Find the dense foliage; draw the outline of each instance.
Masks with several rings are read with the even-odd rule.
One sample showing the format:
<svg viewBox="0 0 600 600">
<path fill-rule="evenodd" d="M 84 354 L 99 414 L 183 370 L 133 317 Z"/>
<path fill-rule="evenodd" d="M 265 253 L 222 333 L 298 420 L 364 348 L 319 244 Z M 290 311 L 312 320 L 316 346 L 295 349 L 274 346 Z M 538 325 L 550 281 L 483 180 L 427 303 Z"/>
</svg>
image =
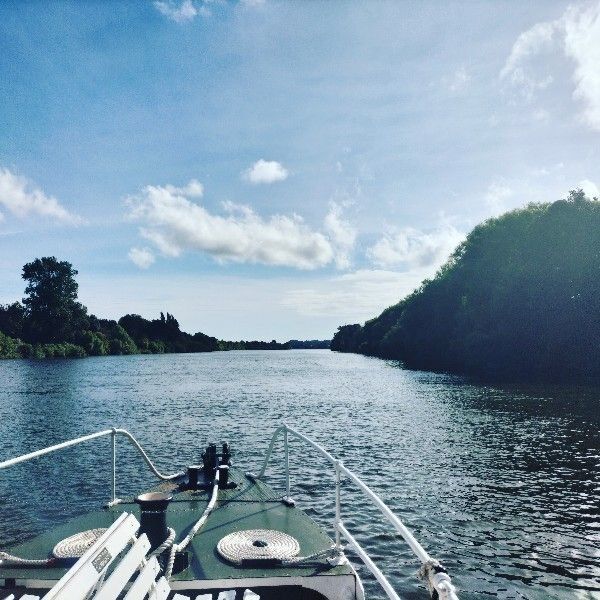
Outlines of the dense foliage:
<svg viewBox="0 0 600 600">
<path fill-rule="evenodd" d="M 536 204 L 489 220 L 474 229 L 432 280 L 425 280 L 417 290 L 364 325 L 347 325 L 339 328 L 331 344 L 332 351 L 355 352 L 400 360 L 411 368 L 518 378 L 576 378 L 584 376 L 600 376 L 600 201 L 589 199 L 579 190 L 570 194 L 568 199 L 546 204 Z"/>
<path fill-rule="evenodd" d="M 303 342 L 293 341 L 285 343 L 256 341 L 223 341 L 200 332 L 192 335 L 180 330 L 179 323 L 173 315 L 160 313 L 160 318 L 149 320 L 137 314 L 128 314 L 115 321 L 88 315 L 86 307 L 77 301 L 78 284 L 75 279 L 77 272 L 69 262 L 59 261 L 53 257 L 43 257 L 24 265 L 22 276 L 27 282 L 24 301 L 0 306 L 0 358 L 75 358 L 89 356 L 122 355 L 142 353 L 189 352 L 203 352 L 221 350 L 279 349 L 325 347 L 329 342 Z"/>
</svg>

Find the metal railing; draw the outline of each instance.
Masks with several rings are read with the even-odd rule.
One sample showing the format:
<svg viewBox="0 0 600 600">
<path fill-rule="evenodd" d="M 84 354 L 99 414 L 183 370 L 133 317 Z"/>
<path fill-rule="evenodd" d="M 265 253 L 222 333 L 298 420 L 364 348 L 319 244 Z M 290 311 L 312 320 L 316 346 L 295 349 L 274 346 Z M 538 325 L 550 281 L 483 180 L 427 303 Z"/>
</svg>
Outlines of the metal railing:
<svg viewBox="0 0 600 600">
<path fill-rule="evenodd" d="M 117 435 L 122 435 L 136 448 L 152 471 L 159 479 L 167 481 L 181 476 L 185 473 L 181 472 L 168 475 L 164 475 L 157 469 L 135 437 L 125 429 L 115 428 L 111 428 L 64 442 L 42 449 L 10 459 L 0 463 L 0 469 L 8 468 L 20 463 L 24 462 L 73 446 L 85 443 L 101 437 L 111 436 L 111 456 L 112 460 L 111 481 L 111 499 L 108 503 L 108 507 L 119 503 L 120 499 L 116 497 L 116 480 L 117 476 L 116 469 L 116 441 Z"/>
<path fill-rule="evenodd" d="M 390 599 L 401 600 L 388 580 L 345 526 L 341 518 L 341 480 L 342 473 L 361 489 L 370 500 L 374 503 L 402 537 L 421 562 L 424 575 L 428 582 L 430 592 L 436 592 L 440 600 L 458 600 L 450 578 L 438 562 L 431 558 L 409 530 L 376 493 L 371 490 L 359 477 L 317 443 L 298 431 L 285 424 L 276 429 L 270 441 L 259 475 L 247 473 L 248 477 L 256 480 L 264 477 L 277 438 L 283 432 L 284 444 L 285 483 L 286 489 L 283 499 L 287 504 L 293 504 L 290 488 L 289 453 L 289 433 L 311 446 L 334 466 L 335 476 L 335 517 L 334 521 L 335 543 L 338 556 L 342 556 L 342 537 L 348 541 L 350 546 L 361 559 L 380 584 Z M 121 501 L 116 495 L 116 439 L 118 435 L 124 436 L 139 452 L 155 476 L 162 480 L 168 481 L 183 476 L 183 472 L 165 475 L 157 469 L 135 437 L 125 429 L 111 428 L 64 442 L 1 462 L 0 469 L 4 469 L 69 447 L 85 443 L 101 437 L 110 436 L 112 465 L 111 478 L 111 499 L 107 506 L 115 505 Z"/>
<path fill-rule="evenodd" d="M 352 471 L 317 443 L 298 431 L 285 424 L 276 428 L 269 445 L 259 474 L 247 473 L 248 478 L 257 480 L 264 477 L 276 441 L 283 432 L 285 459 L 285 476 L 286 488 L 284 502 L 293 503 L 290 488 L 289 457 L 289 433 L 305 442 L 313 448 L 335 467 L 335 517 L 334 521 L 335 543 L 338 554 L 342 552 L 341 537 L 345 538 L 351 547 L 361 559 L 382 587 L 391 600 L 401 600 L 388 580 L 356 540 L 346 528 L 341 518 L 341 474 L 345 475 L 374 503 L 402 537 L 420 562 L 431 593 L 436 592 L 440 600 L 459 600 L 450 578 L 439 562 L 431 557 L 402 522 L 373 490 L 368 486 Z"/>
</svg>

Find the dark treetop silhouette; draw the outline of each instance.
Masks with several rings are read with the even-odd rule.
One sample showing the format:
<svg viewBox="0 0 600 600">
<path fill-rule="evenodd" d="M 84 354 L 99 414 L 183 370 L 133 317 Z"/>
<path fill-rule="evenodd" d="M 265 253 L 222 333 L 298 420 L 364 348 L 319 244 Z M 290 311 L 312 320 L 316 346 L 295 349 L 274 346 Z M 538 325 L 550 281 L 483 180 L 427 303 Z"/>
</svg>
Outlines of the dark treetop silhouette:
<svg viewBox="0 0 600 600">
<path fill-rule="evenodd" d="M 77 272 L 69 262 L 58 260 L 54 257 L 43 257 L 24 265 L 22 276 L 27 282 L 24 300 L 0 307 L 0 358 L 84 357 L 90 355 L 117 355 L 141 353 L 194 352 L 240 349 L 277 349 L 329 347 L 329 341 L 314 341 L 302 342 L 295 340 L 286 343 L 255 341 L 223 341 L 199 332 L 192 335 L 180 330 L 178 322 L 173 315 L 160 313 L 160 319 L 148 320 L 136 314 L 128 314 L 117 321 L 99 318 L 87 314 L 87 308 L 77 301 L 78 285 L 75 279 Z"/>
<path fill-rule="evenodd" d="M 508 378 L 541 378 L 568 379 L 600 376 L 600 201 L 587 199 L 581 189 L 570 193 L 568 199 L 546 204 L 534 204 L 489 220 L 475 228 L 459 246 L 433 279 L 424 281 L 418 289 L 362 326 L 357 324 L 341 326 L 332 341 L 331 350 L 358 353 L 399 360 L 411 368 Z"/>
</svg>

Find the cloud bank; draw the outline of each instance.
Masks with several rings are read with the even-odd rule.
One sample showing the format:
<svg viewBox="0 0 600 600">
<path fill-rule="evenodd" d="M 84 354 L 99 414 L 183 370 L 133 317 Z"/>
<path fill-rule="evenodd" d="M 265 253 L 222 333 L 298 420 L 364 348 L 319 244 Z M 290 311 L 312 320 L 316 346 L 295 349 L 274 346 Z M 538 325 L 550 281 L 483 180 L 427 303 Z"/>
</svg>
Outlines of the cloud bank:
<svg viewBox="0 0 600 600">
<path fill-rule="evenodd" d="M 334 204 L 325 220 L 324 233 L 310 229 L 299 215 L 273 215 L 264 219 L 250 207 L 229 202 L 223 204 L 224 214 L 215 214 L 188 198 L 199 190 L 200 183 L 193 181 L 182 189 L 171 186 L 146 186 L 140 194 L 127 200 L 130 218 L 140 223 L 140 235 L 165 256 L 176 257 L 187 251 L 201 251 L 221 262 L 258 263 L 267 265 L 292 267 L 300 269 L 314 269 L 334 263 L 341 267 L 349 265 L 349 254 L 354 243 L 355 233 L 348 223 L 341 218 L 341 209 Z M 140 266 L 149 266 L 146 254 L 135 253 L 129 257 Z"/>
<path fill-rule="evenodd" d="M 60 204 L 56 198 L 47 195 L 26 178 L 16 175 L 6 168 L 0 168 L 0 205 L 12 214 L 20 218 L 24 218 L 30 215 L 42 216 L 64 224 L 77 225 L 85 222 L 82 218 L 70 212 Z"/>
<path fill-rule="evenodd" d="M 390 233 L 384 236 L 366 251 L 375 265 L 382 267 L 399 267 L 410 270 L 428 267 L 437 268 L 443 264 L 460 242 L 464 239 L 464 235 L 447 222 L 433 230 L 426 232 L 408 227 Z"/>
<path fill-rule="evenodd" d="M 559 52 L 572 62 L 573 68 L 572 78 L 574 85 L 573 97 L 582 104 L 581 120 L 594 130 L 600 131 L 600 47 L 600 2 L 575 6 L 569 6 L 558 20 L 538 23 L 517 37 L 499 77 L 522 89 L 526 97 L 531 99 L 537 90 L 548 86 L 553 80 L 552 74 L 538 75 L 539 64 L 533 60 L 545 52 Z"/>
</svg>

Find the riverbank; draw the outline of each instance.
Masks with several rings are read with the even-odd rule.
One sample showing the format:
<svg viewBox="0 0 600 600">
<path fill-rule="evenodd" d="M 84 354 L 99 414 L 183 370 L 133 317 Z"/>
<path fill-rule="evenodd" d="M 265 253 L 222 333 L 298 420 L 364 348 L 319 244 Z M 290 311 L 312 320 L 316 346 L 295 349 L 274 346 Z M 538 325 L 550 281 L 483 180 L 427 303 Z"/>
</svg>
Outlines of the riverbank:
<svg viewBox="0 0 600 600">
<path fill-rule="evenodd" d="M 118 320 L 104 319 L 88 313 L 87 308 L 78 301 L 77 271 L 69 261 L 58 261 L 55 257 L 41 257 L 23 266 L 22 277 L 27 283 L 23 300 L 0 306 L 0 359 L 33 358 L 81 358 L 89 356 L 209 352 L 235 350 L 327 349 L 330 345 L 330 340 L 290 340 L 284 343 L 253 340 L 227 341 L 198 332 L 191 334 L 181 330 L 177 319 L 168 312 L 161 312 L 159 318 L 147 319 L 138 314 L 126 314 Z"/>
<path fill-rule="evenodd" d="M 600 378 L 600 320 L 600 281 L 598 277 L 600 240 L 600 201 L 588 198 L 579 190 L 570 193 L 568 199 L 546 204 L 534 204 L 489 220 L 475 227 L 433 279 L 425 280 L 418 289 L 364 324 L 343 325 L 332 339 L 331 350 L 357 353 L 401 361 L 406 367 L 421 370 L 472 375 L 501 380 L 584 380 Z"/>
<path fill-rule="evenodd" d="M 228 351 L 237 350 L 291 350 L 314 349 L 329 349 L 331 340 L 290 340 L 285 343 L 257 341 L 228 341 L 209 338 L 216 343 L 207 349 L 195 349 L 171 350 L 163 343 L 147 343 L 141 350 L 134 342 L 123 344 L 97 343 L 98 336 L 88 336 L 89 343 L 85 346 L 71 343 L 30 344 L 7 336 L 0 331 L 0 359 L 34 359 L 57 358 L 85 358 L 91 356 L 106 356 L 144 354 L 169 354 Z"/>
</svg>

